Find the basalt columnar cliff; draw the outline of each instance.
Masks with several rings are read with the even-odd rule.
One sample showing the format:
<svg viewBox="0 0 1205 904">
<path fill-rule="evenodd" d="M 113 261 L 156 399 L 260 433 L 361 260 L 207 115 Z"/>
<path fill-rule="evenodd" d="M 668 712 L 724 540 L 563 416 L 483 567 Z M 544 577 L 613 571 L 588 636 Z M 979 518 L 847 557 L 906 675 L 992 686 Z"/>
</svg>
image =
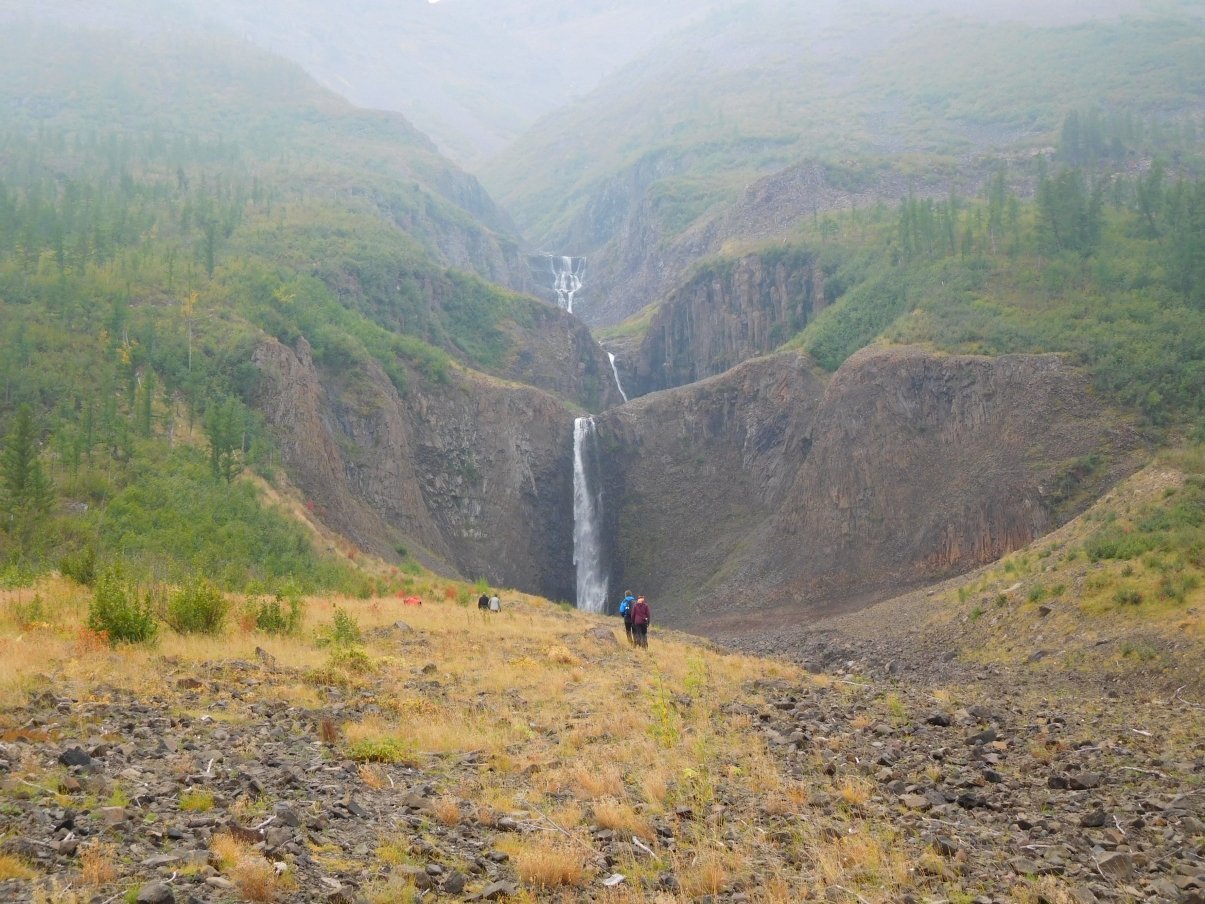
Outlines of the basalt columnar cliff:
<svg viewBox="0 0 1205 904">
<path fill-rule="evenodd" d="M 918 585 L 975 567 L 1029 543 L 1131 467 L 1139 439 L 1125 421 L 1106 410 L 1082 376 L 1055 356 L 972 357 L 935 355 L 915 348 L 870 349 L 852 357 L 832 378 L 820 377 L 806 355 L 783 353 L 752 360 L 718 377 L 634 401 L 597 419 L 600 442 L 608 452 L 603 470 L 614 580 L 641 587 L 659 600 L 664 621 L 698 629 L 735 619 L 753 622 L 868 602 L 896 588 Z"/>
</svg>

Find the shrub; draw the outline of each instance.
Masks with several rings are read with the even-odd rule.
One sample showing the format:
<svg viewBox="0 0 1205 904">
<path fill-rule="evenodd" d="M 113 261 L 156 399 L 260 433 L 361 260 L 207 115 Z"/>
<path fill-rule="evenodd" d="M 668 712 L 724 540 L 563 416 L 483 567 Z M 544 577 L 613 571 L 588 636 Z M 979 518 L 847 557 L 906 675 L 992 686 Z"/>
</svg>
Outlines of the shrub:
<svg viewBox="0 0 1205 904">
<path fill-rule="evenodd" d="M 376 738 L 366 738 L 352 743 L 348 746 L 347 754 L 350 759 L 359 763 L 371 762 L 392 764 L 401 763 L 413 763 L 417 761 L 417 753 L 412 745 L 398 738 L 392 737 L 380 737 Z"/>
<path fill-rule="evenodd" d="M 93 597 L 89 607 L 87 625 L 92 631 L 105 633 L 111 645 L 122 643 L 141 643 L 153 640 L 157 632 L 157 627 L 151 595 L 142 593 L 135 583 L 128 581 L 120 568 L 113 566 L 103 572 L 97 579 Z"/>
<path fill-rule="evenodd" d="M 319 639 L 319 644 L 340 647 L 353 647 L 359 645 L 362 641 L 362 632 L 355 618 L 343 608 L 335 607 L 332 624 Z"/>
<path fill-rule="evenodd" d="M 298 633 L 301 627 L 304 615 L 304 605 L 300 595 L 293 593 L 286 594 L 282 592 L 269 599 L 260 599 L 251 601 L 251 609 L 256 629 L 272 635 L 292 635 Z"/>
<path fill-rule="evenodd" d="M 96 555 L 95 548 L 90 545 L 74 552 L 66 554 L 60 559 L 59 570 L 62 575 L 74 581 L 81 586 L 93 586 L 96 579 Z"/>
<path fill-rule="evenodd" d="M 212 792 L 207 790 L 190 789 L 181 794 L 179 805 L 181 811 L 199 813 L 211 811 L 215 805 L 215 798 Z"/>
<path fill-rule="evenodd" d="M 1143 596 L 1138 590 L 1130 588 L 1118 588 L 1113 595 L 1114 602 L 1120 605 L 1137 605 L 1141 604 L 1143 600 Z"/>
<path fill-rule="evenodd" d="M 330 655 L 328 664 L 330 668 L 339 669 L 355 674 L 372 674 L 376 668 L 369 656 L 361 649 L 345 647 L 333 651 Z"/>
<path fill-rule="evenodd" d="M 35 594 L 29 602 L 15 601 L 12 606 L 12 614 L 18 626 L 23 630 L 46 624 L 49 619 L 49 612 L 40 594 Z"/>
<path fill-rule="evenodd" d="M 165 621 L 178 633 L 219 634 L 223 628 L 229 607 L 228 602 L 221 592 L 204 578 L 197 575 L 170 595 Z"/>
</svg>

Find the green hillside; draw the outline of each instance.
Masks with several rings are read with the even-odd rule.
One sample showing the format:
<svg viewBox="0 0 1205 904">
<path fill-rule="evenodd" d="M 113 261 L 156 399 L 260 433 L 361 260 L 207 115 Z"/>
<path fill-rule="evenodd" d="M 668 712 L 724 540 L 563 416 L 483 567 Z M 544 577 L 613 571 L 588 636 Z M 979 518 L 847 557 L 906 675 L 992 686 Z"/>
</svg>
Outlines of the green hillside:
<svg viewBox="0 0 1205 904">
<path fill-rule="evenodd" d="M 1140 116 L 1170 127 L 1199 112 L 1205 89 L 1205 28 L 1198 19 L 1171 15 L 1055 27 L 977 22 L 934 13 L 908 18 L 873 12 L 805 8 L 768 1 L 729 9 L 615 75 L 587 97 L 533 128 L 485 170 L 486 183 L 530 236 L 553 245 L 582 236 L 577 222 L 587 208 L 596 214 L 607 189 L 623 185 L 673 198 L 665 225 L 670 235 L 682 230 L 712 206 L 733 199 L 752 178 L 808 156 L 849 161 L 872 155 L 892 156 L 921 165 L 928 159 L 1050 143 L 1068 109 L 1100 108 L 1109 114 Z"/>
<path fill-rule="evenodd" d="M 0 560 L 37 568 L 76 554 L 127 559 L 140 568 L 174 576 L 200 568 L 232 587 L 298 576 L 303 582 L 355 586 L 361 579 L 315 554 L 303 529 L 263 506 L 242 472 L 274 477 L 272 442 L 250 406 L 258 376 L 250 352 L 267 335 L 291 343 L 307 338 L 321 367 L 344 370 L 375 360 L 404 394 L 415 381 L 442 381 L 454 365 L 497 372 L 514 353 L 522 325 L 546 306 L 445 266 L 443 245 L 513 241 L 473 217 L 472 180 L 444 161 L 399 116 L 364 114 L 314 86 L 295 68 L 230 43 L 126 42 L 112 35 L 38 29 L 8 31 L 0 40 L 0 105 L 17 112 L 0 129 L 0 347 L 0 433 L 10 451 L 20 445 L 14 414 L 29 412 L 37 470 L 53 484 L 49 496 L 5 466 Z M 505 222 L 484 200 L 483 216 Z"/>
<path fill-rule="evenodd" d="M 1148 424 L 1205 431 L 1205 183 L 1171 176 L 1159 164 L 1140 177 L 1096 178 L 1065 164 L 1041 176 L 1035 201 L 1021 201 L 1002 170 L 983 198 L 909 202 L 822 220 L 806 229 L 804 243 L 819 250 L 834 302 L 789 344 L 807 349 L 824 369 L 834 370 L 856 350 L 876 341 L 928 344 L 945 351 L 994 355 L 1023 352 L 1064 352 L 1090 372 L 1103 395 L 1142 413 Z"/>
</svg>

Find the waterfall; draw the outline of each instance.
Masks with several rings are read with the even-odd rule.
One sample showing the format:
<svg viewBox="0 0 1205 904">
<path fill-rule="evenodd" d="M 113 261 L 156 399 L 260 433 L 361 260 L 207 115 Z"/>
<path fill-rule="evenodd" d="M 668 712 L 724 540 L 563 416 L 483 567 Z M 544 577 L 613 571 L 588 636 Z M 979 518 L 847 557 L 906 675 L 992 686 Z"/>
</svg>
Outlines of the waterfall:
<svg viewBox="0 0 1205 904">
<path fill-rule="evenodd" d="M 568 256 L 555 257 L 550 255 L 548 259 L 550 268 L 553 278 L 553 288 L 558 300 L 558 304 L 561 308 L 569 313 L 573 313 L 574 298 L 583 285 L 582 277 L 585 265 L 585 259 Z"/>
<path fill-rule="evenodd" d="M 607 352 L 608 356 L 614 376 L 616 386 L 624 402 L 628 402 L 629 399 L 623 388 L 617 368 L 616 363 L 616 357 L 613 353 Z"/>
<path fill-rule="evenodd" d="M 605 612 L 609 581 L 603 570 L 600 521 L 601 509 L 599 491 L 590 489 L 586 465 L 588 453 L 596 448 L 595 423 L 591 416 L 574 420 L 574 562 L 576 569 L 577 608 L 591 612 Z"/>
</svg>

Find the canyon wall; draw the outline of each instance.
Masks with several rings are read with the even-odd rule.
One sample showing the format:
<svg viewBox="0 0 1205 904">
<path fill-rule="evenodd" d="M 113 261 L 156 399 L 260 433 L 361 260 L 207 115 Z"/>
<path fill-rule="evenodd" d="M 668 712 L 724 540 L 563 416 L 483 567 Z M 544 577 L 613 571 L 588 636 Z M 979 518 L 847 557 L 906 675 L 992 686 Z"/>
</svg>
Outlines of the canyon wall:
<svg viewBox="0 0 1205 904">
<path fill-rule="evenodd" d="M 1086 380 L 1059 356 L 937 356 L 910 347 L 860 351 L 827 381 L 813 372 L 805 355 L 783 353 L 751 361 L 719 377 L 638 400 L 599 417 L 599 440 L 610 453 L 605 470 L 613 581 L 648 594 L 662 622 L 707 631 L 736 620 L 797 620 L 819 611 L 855 606 L 981 565 L 1024 545 L 1070 515 L 1066 489 L 1073 473 L 1088 496 L 1130 469 L 1138 440 L 1134 432 L 1095 398 Z"/>
<path fill-rule="evenodd" d="M 686 385 L 722 373 L 752 357 L 770 352 L 801 330 L 825 306 L 824 279 L 812 253 L 794 248 L 751 254 L 706 265 L 657 309 L 636 355 L 624 367 L 624 379 L 630 395 L 641 395 L 662 389 Z"/>
<path fill-rule="evenodd" d="M 377 365 L 338 375 L 318 370 L 304 339 L 294 348 L 268 340 L 256 350 L 254 362 L 261 372 L 258 406 L 277 435 L 283 463 L 318 518 L 366 550 L 395 561 L 399 545 L 437 571 L 570 600 L 574 592 L 572 557 L 572 409 L 546 391 L 457 369 L 444 384 L 415 378 L 401 395 Z"/>
</svg>

